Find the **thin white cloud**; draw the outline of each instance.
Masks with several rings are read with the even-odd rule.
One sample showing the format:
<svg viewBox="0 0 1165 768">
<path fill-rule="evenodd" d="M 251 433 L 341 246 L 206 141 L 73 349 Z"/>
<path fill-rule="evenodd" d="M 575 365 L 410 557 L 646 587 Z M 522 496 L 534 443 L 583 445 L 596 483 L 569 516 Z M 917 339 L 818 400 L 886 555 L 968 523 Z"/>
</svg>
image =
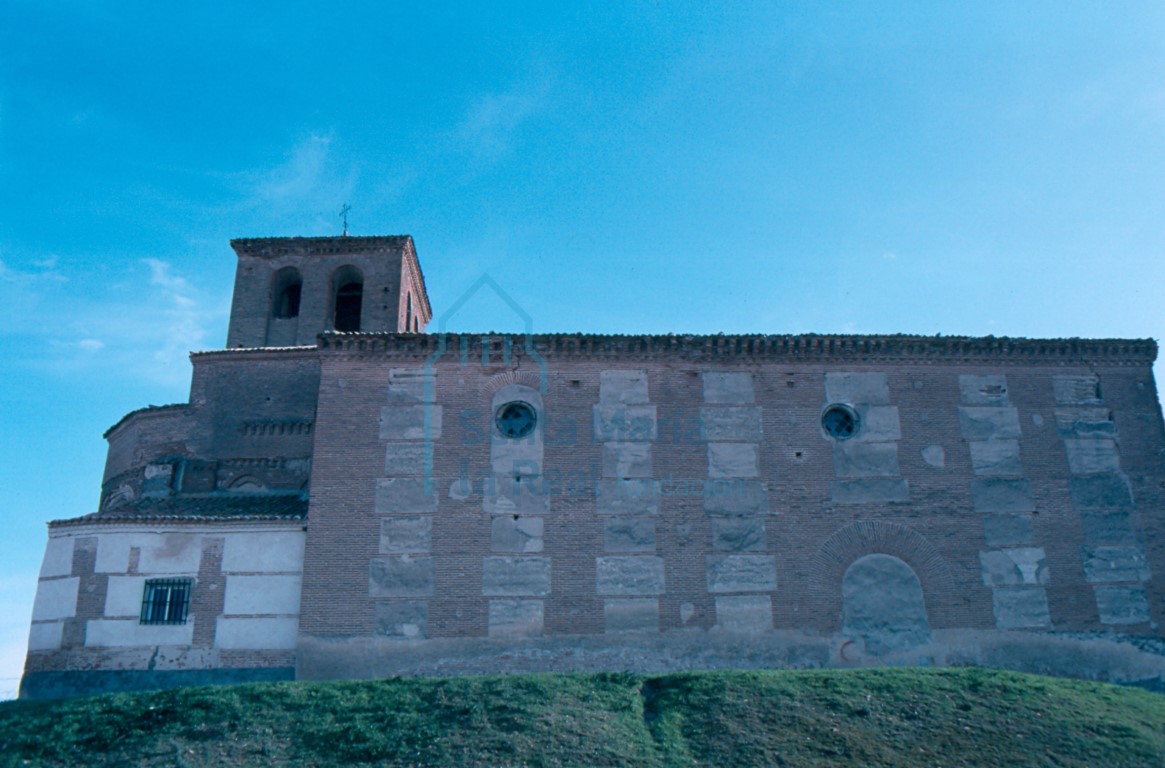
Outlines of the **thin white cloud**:
<svg viewBox="0 0 1165 768">
<path fill-rule="evenodd" d="M 204 326 L 204 312 L 199 303 L 192 296 L 192 287 L 186 279 L 174 273 L 170 263 L 152 258 L 142 260 L 150 268 L 150 284 L 158 289 L 154 298 L 155 306 L 161 310 L 161 316 L 165 318 L 165 331 L 162 346 L 154 352 L 153 359 L 169 370 L 185 370 L 184 363 L 190 350 L 205 348 L 207 330 Z"/>
<path fill-rule="evenodd" d="M 348 161 L 336 150 L 337 142 L 331 134 L 313 133 L 293 146 L 284 161 L 274 167 L 241 174 L 243 193 L 242 208 L 272 226 L 288 226 L 297 234 L 339 233 L 339 208 L 351 200 L 359 176 L 356 164 Z"/>
<path fill-rule="evenodd" d="M 37 284 L 47 282 L 64 282 L 68 279 L 56 269 L 58 259 L 55 255 L 44 259 L 36 260 L 31 263 L 36 268 L 32 270 L 11 267 L 2 259 L 0 259 L 0 281 L 17 284 Z"/>
<path fill-rule="evenodd" d="M 311 194 L 313 190 L 317 189 L 327 170 L 327 162 L 332 139 L 328 136 L 312 135 L 294 147 L 286 162 L 259 176 L 253 192 L 259 200 L 276 203 L 303 198 Z"/>
<path fill-rule="evenodd" d="M 172 273 L 170 264 L 155 258 L 148 258 L 141 260 L 150 268 L 150 284 L 159 286 L 177 295 L 181 292 L 189 292 L 190 284 L 183 278 Z"/>
<path fill-rule="evenodd" d="M 469 107 L 464 119 L 454 132 L 455 139 L 470 152 L 486 159 L 495 159 L 510 151 L 514 135 L 522 124 L 542 109 L 549 89 L 546 82 L 519 85 L 501 93 L 489 93 L 479 96 Z"/>
<path fill-rule="evenodd" d="M 27 273 L 0 266 L 0 319 L 4 334 L 41 340 L 28 346 L 23 359 L 15 352 L 16 361 L 59 375 L 97 375 L 143 379 L 179 389 L 189 381 L 189 351 L 211 347 L 210 329 L 220 323 L 227 310 L 225 302 L 210 299 L 193 281 L 164 260 L 146 257 L 115 274 L 101 273 L 100 277 L 75 269 L 72 280 L 45 284 L 26 279 Z M 95 283 L 104 286 L 101 291 L 84 290 Z M 40 321 L 43 317 L 56 318 L 50 325 Z"/>
</svg>

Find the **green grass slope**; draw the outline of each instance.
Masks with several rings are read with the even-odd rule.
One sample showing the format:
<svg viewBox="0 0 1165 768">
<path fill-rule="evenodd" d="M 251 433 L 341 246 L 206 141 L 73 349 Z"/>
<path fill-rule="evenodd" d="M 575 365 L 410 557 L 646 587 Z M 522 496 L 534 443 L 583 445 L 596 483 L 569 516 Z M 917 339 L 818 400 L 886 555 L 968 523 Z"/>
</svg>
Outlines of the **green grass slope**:
<svg viewBox="0 0 1165 768">
<path fill-rule="evenodd" d="M 1165 696 L 1108 685 L 979 669 L 696 672 L 648 677 L 628 674 L 511 676 L 354 682 L 263 684 L 101 696 L 53 702 L 0 703 L 0 766 L 349 766 L 919 766 L 1165 766 Z"/>
</svg>

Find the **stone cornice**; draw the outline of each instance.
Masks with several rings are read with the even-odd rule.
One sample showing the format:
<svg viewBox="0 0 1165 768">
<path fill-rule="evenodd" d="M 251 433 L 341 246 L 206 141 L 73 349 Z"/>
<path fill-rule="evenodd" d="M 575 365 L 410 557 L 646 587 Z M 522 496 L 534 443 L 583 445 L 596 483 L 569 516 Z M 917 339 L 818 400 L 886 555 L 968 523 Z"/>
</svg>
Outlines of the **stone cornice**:
<svg viewBox="0 0 1165 768">
<path fill-rule="evenodd" d="M 229 243 L 239 257 L 275 258 L 291 254 L 300 255 L 322 255 L 358 253 L 380 251 L 402 251 L 412 249 L 412 238 L 408 234 L 398 236 L 371 236 L 367 237 L 347 236 L 312 237 L 276 237 L 232 239 Z"/>
<path fill-rule="evenodd" d="M 637 359 L 674 358 L 695 361 L 719 360 L 812 362 L 821 361 L 949 363 L 988 361 L 993 364 L 1062 364 L 1150 365 L 1157 357 L 1157 343 L 1151 339 L 1037 339 L 994 337 L 964 337 L 893 335 L 604 335 L 559 333 L 530 335 L 529 342 L 543 359 Z M 321 355 L 426 359 L 439 350 L 441 334 L 324 333 L 317 339 Z M 471 359 L 481 360 L 481 339 L 489 338 L 491 359 L 501 359 L 507 338 L 514 356 L 525 356 L 526 337 L 521 334 L 448 334 L 444 356 L 460 356 L 461 335 L 466 339 L 466 352 Z"/>
</svg>

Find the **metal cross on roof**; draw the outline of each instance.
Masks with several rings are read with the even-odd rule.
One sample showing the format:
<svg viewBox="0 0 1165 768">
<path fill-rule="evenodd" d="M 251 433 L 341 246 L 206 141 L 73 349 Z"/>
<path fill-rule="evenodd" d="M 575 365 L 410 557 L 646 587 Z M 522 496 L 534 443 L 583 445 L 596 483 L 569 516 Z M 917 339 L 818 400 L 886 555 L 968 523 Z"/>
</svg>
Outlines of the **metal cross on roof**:
<svg viewBox="0 0 1165 768">
<path fill-rule="evenodd" d="M 343 226 L 342 236 L 348 236 L 348 226 L 347 215 L 351 208 L 346 202 L 341 209 L 339 215 L 342 218 Z"/>
</svg>

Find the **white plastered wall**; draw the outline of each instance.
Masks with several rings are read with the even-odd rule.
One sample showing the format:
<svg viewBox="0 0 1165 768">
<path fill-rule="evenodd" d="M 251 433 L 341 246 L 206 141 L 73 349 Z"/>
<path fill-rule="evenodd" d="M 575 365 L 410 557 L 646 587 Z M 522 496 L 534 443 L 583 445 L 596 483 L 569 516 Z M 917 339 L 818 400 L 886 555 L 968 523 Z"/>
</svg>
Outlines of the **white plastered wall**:
<svg viewBox="0 0 1165 768">
<path fill-rule="evenodd" d="M 222 525 L 192 525 L 74 526 L 51 529 L 41 570 L 30 635 L 30 652 L 61 649 L 65 620 L 77 617 L 77 601 L 84 576 L 72 574 L 75 543 L 81 538 L 97 538 L 94 576 L 107 578 L 106 599 L 100 616 L 85 616 L 85 647 L 148 650 L 161 646 L 189 646 L 193 643 L 194 614 L 183 625 L 142 625 L 139 618 L 146 581 L 152 578 L 191 578 L 197 582 L 204 543 L 209 539 L 223 539 L 221 576 L 224 592 L 224 611 L 213 618 L 216 626 L 214 649 L 276 650 L 294 648 L 297 631 L 305 535 L 300 521 L 281 523 L 230 523 Z M 136 567 L 132 567 L 132 551 L 137 550 Z M 214 654 L 201 656 L 213 665 Z"/>
</svg>

